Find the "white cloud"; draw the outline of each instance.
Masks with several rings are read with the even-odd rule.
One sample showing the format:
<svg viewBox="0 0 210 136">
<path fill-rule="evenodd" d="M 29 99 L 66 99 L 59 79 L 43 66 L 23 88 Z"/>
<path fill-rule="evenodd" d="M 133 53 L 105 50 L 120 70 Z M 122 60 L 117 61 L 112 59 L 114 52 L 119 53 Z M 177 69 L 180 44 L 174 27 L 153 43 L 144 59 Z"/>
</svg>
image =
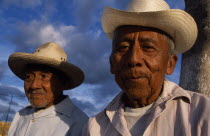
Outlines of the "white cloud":
<svg viewBox="0 0 210 136">
<path fill-rule="evenodd" d="M 55 42 L 61 46 L 61 47 L 65 47 L 66 45 L 66 41 L 63 36 L 61 32 L 62 31 L 56 30 L 55 29 L 52 25 L 47 25 L 45 26 L 44 27 L 40 29 L 40 31 L 38 35 L 38 39 L 40 39 L 40 42 L 45 43 L 47 41 L 51 41 Z"/>
<path fill-rule="evenodd" d="M 92 103 L 96 103 L 95 99 L 94 98 L 94 93 L 91 91 L 89 90 L 95 90 L 100 89 L 100 85 L 98 85 L 84 84 L 76 88 L 71 90 L 71 91 L 66 92 L 66 94 L 70 95 L 71 98 L 74 98 L 81 101 L 86 102 Z"/>
<path fill-rule="evenodd" d="M 18 51 L 19 50 L 23 51 L 25 50 L 29 50 L 33 49 L 42 44 L 51 41 L 56 43 L 63 47 L 65 47 L 70 40 L 71 38 L 71 34 L 77 29 L 73 26 L 61 25 L 55 25 L 47 23 L 41 21 L 33 20 L 27 24 L 25 23 L 20 23 L 18 27 L 19 32 L 17 35 L 13 35 L 12 41 L 16 46 Z"/>
</svg>

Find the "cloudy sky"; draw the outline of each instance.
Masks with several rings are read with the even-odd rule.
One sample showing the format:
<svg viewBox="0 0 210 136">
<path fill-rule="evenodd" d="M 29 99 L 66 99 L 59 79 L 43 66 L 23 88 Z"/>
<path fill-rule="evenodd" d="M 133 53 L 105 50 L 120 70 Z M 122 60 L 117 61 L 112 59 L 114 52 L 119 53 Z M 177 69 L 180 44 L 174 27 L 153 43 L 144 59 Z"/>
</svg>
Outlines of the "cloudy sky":
<svg viewBox="0 0 210 136">
<path fill-rule="evenodd" d="M 115 83 L 113 77 L 109 71 L 109 62 L 108 60 L 111 49 L 111 42 L 104 34 L 101 27 L 100 19 L 103 7 L 108 6 L 124 10 L 129 0 L 62 0 L 62 2 L 57 0 L 1 0 L 0 3 L 0 78 L 0 121 L 4 121 L 8 118 L 10 122 L 14 115 L 14 113 L 28 104 L 27 98 L 25 96 L 23 88 L 23 81 L 14 76 L 14 74 L 8 69 L 7 61 L 10 54 L 14 52 L 25 52 L 30 53 L 38 46 L 44 43 L 51 41 L 55 42 L 64 48 L 68 55 L 68 61 L 80 67 L 84 72 L 86 77 L 84 83 L 76 89 L 65 91 L 65 94 L 69 95 L 75 104 L 91 117 L 103 109 L 113 98 L 120 90 Z M 184 9 L 184 0 L 166 0 L 169 4 L 171 8 L 175 8 Z M 180 64 L 180 60 L 174 73 L 172 76 L 167 76 L 168 79 L 177 83 L 179 82 Z M 6 116 L 8 112 L 10 116 Z M 179 54 L 179 60 L 181 57 Z"/>
</svg>

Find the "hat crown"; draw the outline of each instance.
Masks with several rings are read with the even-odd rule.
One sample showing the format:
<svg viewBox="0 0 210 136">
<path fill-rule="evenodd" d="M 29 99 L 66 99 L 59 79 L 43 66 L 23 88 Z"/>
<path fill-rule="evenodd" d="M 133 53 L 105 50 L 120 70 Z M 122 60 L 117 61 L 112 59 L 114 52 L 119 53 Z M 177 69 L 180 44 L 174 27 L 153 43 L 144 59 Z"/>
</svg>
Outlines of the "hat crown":
<svg viewBox="0 0 210 136">
<path fill-rule="evenodd" d="M 46 57 L 54 59 L 58 61 L 65 61 L 66 63 L 67 59 L 67 56 L 65 52 L 60 46 L 53 42 L 48 42 L 48 43 L 41 45 L 33 52 L 34 55 Z"/>
<path fill-rule="evenodd" d="M 163 0 L 131 0 L 131 1 L 128 5 L 127 9 L 126 10 L 130 12 L 143 12 L 158 11 L 166 10 L 170 9 L 169 5 Z"/>
</svg>

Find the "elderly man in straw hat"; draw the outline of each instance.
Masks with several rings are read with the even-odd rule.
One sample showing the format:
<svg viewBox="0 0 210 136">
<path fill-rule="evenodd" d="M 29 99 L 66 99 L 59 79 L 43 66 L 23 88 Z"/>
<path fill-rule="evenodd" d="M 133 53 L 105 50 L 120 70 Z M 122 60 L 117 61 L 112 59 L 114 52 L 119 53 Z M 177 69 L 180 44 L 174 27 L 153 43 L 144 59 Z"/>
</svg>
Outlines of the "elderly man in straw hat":
<svg viewBox="0 0 210 136">
<path fill-rule="evenodd" d="M 10 68 L 15 75 L 24 81 L 24 87 L 26 95 L 31 105 L 28 106 L 20 110 L 15 116 L 9 130 L 9 136 L 65 136 L 63 135 L 79 136 L 81 132 L 83 126 L 88 119 L 87 115 L 75 106 L 67 96 L 63 95 L 63 90 L 71 89 L 77 87 L 82 83 L 84 79 L 84 75 L 81 69 L 72 64 L 67 61 L 67 56 L 64 50 L 60 46 L 53 42 L 49 42 L 38 47 L 32 54 L 24 53 L 13 53 L 9 58 L 8 63 Z"/>
<path fill-rule="evenodd" d="M 169 5 L 163 0 L 132 0 L 128 6 L 127 11 L 123 11 L 107 7 L 104 9 L 102 17 L 102 26 L 104 31 L 109 38 L 113 40 L 110 58 L 111 73 L 114 74 L 116 82 L 123 91 L 107 106 L 105 110 L 89 120 L 86 131 L 84 131 L 84 135 L 99 136 L 101 135 L 106 136 L 166 136 L 196 136 L 200 135 L 210 136 L 210 118 L 209 114 L 210 108 L 210 99 L 200 94 L 184 90 L 176 84 L 165 79 L 165 74 L 169 75 L 173 73 L 176 63 L 178 58 L 176 54 L 183 53 L 192 47 L 197 37 L 197 27 L 193 18 L 187 12 L 177 9 L 170 9 Z"/>
</svg>

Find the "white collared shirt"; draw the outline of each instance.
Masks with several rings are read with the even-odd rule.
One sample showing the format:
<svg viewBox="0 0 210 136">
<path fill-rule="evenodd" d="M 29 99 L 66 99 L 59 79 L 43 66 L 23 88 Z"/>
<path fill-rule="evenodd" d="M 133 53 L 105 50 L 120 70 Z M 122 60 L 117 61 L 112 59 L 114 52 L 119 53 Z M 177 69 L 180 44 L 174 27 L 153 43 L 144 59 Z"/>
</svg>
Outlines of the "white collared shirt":
<svg viewBox="0 0 210 136">
<path fill-rule="evenodd" d="M 143 130 L 143 136 L 172 136 L 170 135 L 177 136 L 210 136 L 210 118 L 209 114 L 210 108 L 210 98 L 194 92 L 187 91 L 183 89 L 174 83 L 169 81 L 165 81 L 163 91 L 160 97 L 156 100 L 151 108 L 150 112 L 144 115 L 147 120 L 143 120 L 145 126 L 136 126 Z M 84 131 L 83 135 L 86 136 L 132 136 L 127 125 L 124 112 L 125 107 L 122 101 L 123 91 L 117 96 L 115 97 L 111 103 L 107 106 L 105 110 L 104 110 L 94 117 L 90 119 Z"/>
<path fill-rule="evenodd" d="M 79 136 L 82 130 L 85 123 L 87 122 L 88 118 L 86 114 L 84 113 L 74 105 L 68 97 L 62 101 L 58 104 L 50 107 L 37 113 L 35 113 L 35 108 L 31 106 L 28 106 L 16 113 L 10 128 L 9 131 L 8 136 L 67 136 L 65 135 L 72 136 Z"/>
</svg>

